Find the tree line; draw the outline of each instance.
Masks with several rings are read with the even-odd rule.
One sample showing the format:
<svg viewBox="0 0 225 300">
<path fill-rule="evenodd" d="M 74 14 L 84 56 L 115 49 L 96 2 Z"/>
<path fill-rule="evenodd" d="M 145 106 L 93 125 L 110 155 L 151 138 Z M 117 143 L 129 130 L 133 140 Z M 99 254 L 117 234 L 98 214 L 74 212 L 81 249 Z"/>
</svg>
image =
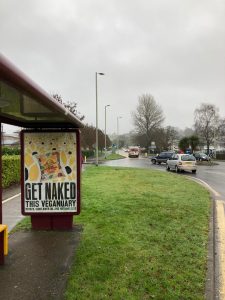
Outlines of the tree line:
<svg viewBox="0 0 225 300">
<path fill-rule="evenodd" d="M 85 124 L 83 128 L 80 128 L 81 134 L 81 148 L 84 149 L 94 150 L 95 149 L 96 137 L 96 127 L 93 126 L 88 124 Z M 64 101 L 60 95 L 56 93 L 52 95 L 55 100 L 56 100 L 63 105 L 81 121 L 85 120 L 85 116 L 78 111 L 77 108 L 77 103 L 72 101 Z M 99 129 L 98 130 L 98 140 L 99 150 L 102 152 L 105 146 L 105 135 L 103 131 Z M 111 144 L 111 142 L 107 134 L 106 139 L 106 145 L 108 148 Z"/>
<path fill-rule="evenodd" d="M 202 103 L 199 108 L 196 108 L 194 112 L 194 121 L 193 130 L 189 128 L 189 133 L 182 137 L 178 129 L 172 126 L 163 127 L 163 123 L 165 119 L 162 108 L 157 103 L 151 94 L 144 94 L 139 97 L 136 109 L 131 113 L 134 127 L 135 130 L 131 133 L 112 137 L 112 143 L 108 135 L 106 138 L 106 144 L 108 148 L 113 143 L 119 142 L 120 147 L 133 144 L 138 145 L 147 149 L 153 149 L 158 152 L 159 151 L 172 149 L 173 145 L 178 143 L 180 149 L 184 151 L 189 147 L 193 151 L 195 151 L 199 145 L 206 145 L 208 154 L 211 145 L 215 142 L 215 140 L 225 135 L 225 119 L 220 117 L 218 108 L 215 105 L 207 103 Z M 81 130 L 81 145 L 82 149 L 95 150 L 96 135 L 96 129 L 93 125 L 86 124 Z M 68 109 L 82 121 L 86 117 L 77 110 L 77 103 L 69 101 L 65 102 L 59 94 L 53 94 L 54 98 Z M 103 150 L 105 146 L 105 136 L 102 130 L 98 129 L 99 146 L 99 150 Z"/>
<path fill-rule="evenodd" d="M 220 118 L 218 109 L 212 104 L 206 103 L 202 103 L 199 108 L 196 108 L 194 114 L 194 126 L 193 134 L 182 138 L 179 140 L 179 132 L 172 126 L 163 127 L 164 115 L 161 107 L 156 102 L 154 98 L 151 94 L 144 94 L 139 97 L 138 104 L 135 111 L 132 112 L 132 118 L 135 129 L 135 133 L 133 136 L 133 141 L 137 144 L 148 149 L 156 147 L 157 151 L 167 150 L 171 148 L 175 141 L 180 140 L 179 141 L 179 148 L 183 150 L 191 147 L 192 151 L 196 150 L 197 146 L 202 145 L 207 145 L 207 153 L 209 153 L 210 145 L 212 145 L 214 141 L 225 134 L 225 119 Z"/>
</svg>

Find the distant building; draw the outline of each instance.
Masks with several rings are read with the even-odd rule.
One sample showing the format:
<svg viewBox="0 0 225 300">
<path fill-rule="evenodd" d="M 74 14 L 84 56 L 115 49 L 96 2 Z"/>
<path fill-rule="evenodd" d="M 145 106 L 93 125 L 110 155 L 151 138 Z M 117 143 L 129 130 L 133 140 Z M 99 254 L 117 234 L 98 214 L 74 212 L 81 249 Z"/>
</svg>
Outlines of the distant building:
<svg viewBox="0 0 225 300">
<path fill-rule="evenodd" d="M 221 139 L 217 139 L 214 144 L 215 146 L 216 151 L 225 151 L 225 137 L 223 136 L 221 137 L 219 138 Z"/>
</svg>

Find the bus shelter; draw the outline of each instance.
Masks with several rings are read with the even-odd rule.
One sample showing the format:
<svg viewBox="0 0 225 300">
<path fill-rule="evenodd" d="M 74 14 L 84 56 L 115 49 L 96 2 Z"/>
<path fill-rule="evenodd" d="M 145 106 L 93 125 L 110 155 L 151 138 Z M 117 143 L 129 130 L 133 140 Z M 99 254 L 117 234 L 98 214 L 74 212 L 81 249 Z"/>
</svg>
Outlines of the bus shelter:
<svg viewBox="0 0 225 300">
<path fill-rule="evenodd" d="M 80 213 L 80 133 L 79 128 L 83 127 L 82 123 L 78 118 L 35 83 L 8 60 L 4 56 L 0 54 L 0 123 L 3 123 L 21 127 L 21 208 L 22 214 L 31 216 L 32 229 L 54 230 L 59 229 L 72 229 L 72 224 L 73 216 Z M 7 252 L 7 224 L 2 224 L 2 157 L 1 140 L 0 143 L 0 264 L 4 264 L 4 256 Z"/>
</svg>

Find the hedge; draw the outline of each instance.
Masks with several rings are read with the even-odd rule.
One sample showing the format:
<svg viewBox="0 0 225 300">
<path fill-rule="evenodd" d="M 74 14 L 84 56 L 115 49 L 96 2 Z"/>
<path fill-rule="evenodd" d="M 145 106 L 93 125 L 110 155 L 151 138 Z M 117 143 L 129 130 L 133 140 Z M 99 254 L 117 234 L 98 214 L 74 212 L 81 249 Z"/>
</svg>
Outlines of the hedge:
<svg viewBox="0 0 225 300">
<path fill-rule="evenodd" d="M 94 157 L 94 151 L 92 150 L 82 150 L 82 154 L 83 158 L 85 155 L 87 158 L 92 157 Z"/>
<path fill-rule="evenodd" d="M 20 155 L 20 148 L 16 147 L 11 147 L 3 146 L 2 149 L 2 155 Z"/>
<path fill-rule="evenodd" d="M 216 159 L 221 160 L 225 160 L 225 153 L 216 153 Z"/>
<path fill-rule="evenodd" d="M 20 156 L 18 155 L 13 155 L 7 156 L 7 155 L 2 157 L 2 187 L 5 188 L 10 186 L 11 184 L 20 182 Z"/>
</svg>

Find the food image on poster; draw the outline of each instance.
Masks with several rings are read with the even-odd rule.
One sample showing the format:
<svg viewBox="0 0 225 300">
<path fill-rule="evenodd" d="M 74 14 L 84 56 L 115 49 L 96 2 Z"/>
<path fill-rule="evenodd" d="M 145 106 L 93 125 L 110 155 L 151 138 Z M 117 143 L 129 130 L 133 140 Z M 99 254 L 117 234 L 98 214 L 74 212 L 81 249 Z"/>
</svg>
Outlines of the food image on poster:
<svg viewBox="0 0 225 300">
<path fill-rule="evenodd" d="M 70 213 L 77 212 L 77 161 L 76 132 L 24 132 L 24 213 L 63 213 L 67 212 Z"/>
<path fill-rule="evenodd" d="M 60 163 L 60 153 L 58 152 L 51 152 L 43 155 L 38 155 L 36 156 L 38 160 L 40 168 L 41 174 L 41 180 L 45 180 L 52 179 L 64 176 L 66 175 L 63 172 L 62 167 Z"/>
</svg>

